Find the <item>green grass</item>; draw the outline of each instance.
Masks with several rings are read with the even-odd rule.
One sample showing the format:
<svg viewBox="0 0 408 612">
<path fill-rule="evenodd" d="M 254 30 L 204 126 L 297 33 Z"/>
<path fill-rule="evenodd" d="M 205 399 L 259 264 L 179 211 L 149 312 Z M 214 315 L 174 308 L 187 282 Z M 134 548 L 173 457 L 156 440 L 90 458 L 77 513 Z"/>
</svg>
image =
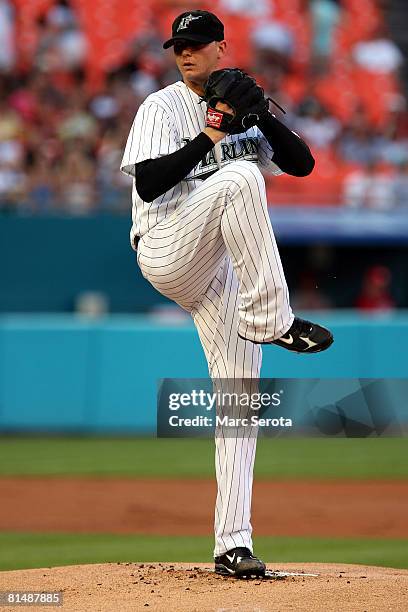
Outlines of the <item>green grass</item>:
<svg viewBox="0 0 408 612">
<path fill-rule="evenodd" d="M 5 570 L 78 564 L 113 562 L 168 561 L 203 562 L 212 563 L 213 538 L 209 537 L 170 537 L 134 535 L 86 534 L 62 534 L 4 533 L 0 533 L 0 569 Z M 322 562 L 353 563 L 400 568 L 408 568 L 408 541 L 373 539 L 349 539 L 262 537 L 255 544 L 256 553 L 277 568 L 284 562 Z"/>
<path fill-rule="evenodd" d="M 119 438 L 15 437 L 1 436 L 0 441 L 0 475 L 53 475 L 155 477 L 177 478 L 190 477 L 214 477 L 213 465 L 214 445 L 212 440 L 129 438 Z M 257 478 L 375 478 L 399 479 L 408 477 L 408 439 L 400 438 L 368 439 L 263 439 L 259 440 L 255 471 Z"/>
<path fill-rule="evenodd" d="M 52 475 L 154 477 L 174 478 L 193 477 L 214 477 L 213 464 L 214 446 L 211 440 L 120 438 L 14 437 L 4 436 L 0 438 L 0 476 L 27 475 Z M 86 563 L 129 561 L 196 561 L 211 562 L 213 537 L 170 537 L 137 535 L 0 533 L 0 570 Z M 408 440 L 400 438 L 378 439 L 259 439 L 256 468 L 256 478 L 387 478 L 408 478 Z M 263 537 L 256 541 L 256 552 L 277 567 L 284 561 L 357 563 L 402 568 L 408 568 L 408 541 L 388 539 L 355 539 Z"/>
</svg>

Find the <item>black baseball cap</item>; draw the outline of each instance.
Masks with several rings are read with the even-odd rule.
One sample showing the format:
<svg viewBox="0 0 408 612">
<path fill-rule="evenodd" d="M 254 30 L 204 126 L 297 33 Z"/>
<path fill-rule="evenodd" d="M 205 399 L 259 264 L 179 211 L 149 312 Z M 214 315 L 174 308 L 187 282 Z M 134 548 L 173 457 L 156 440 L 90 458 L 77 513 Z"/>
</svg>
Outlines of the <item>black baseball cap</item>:
<svg viewBox="0 0 408 612">
<path fill-rule="evenodd" d="M 224 27 L 221 21 L 211 12 L 200 10 L 194 10 L 185 12 L 178 16 L 174 21 L 172 25 L 172 37 L 163 44 L 163 48 L 167 49 L 174 44 L 174 42 L 181 39 L 201 43 L 209 43 L 215 41 L 222 41 L 224 38 Z"/>
</svg>

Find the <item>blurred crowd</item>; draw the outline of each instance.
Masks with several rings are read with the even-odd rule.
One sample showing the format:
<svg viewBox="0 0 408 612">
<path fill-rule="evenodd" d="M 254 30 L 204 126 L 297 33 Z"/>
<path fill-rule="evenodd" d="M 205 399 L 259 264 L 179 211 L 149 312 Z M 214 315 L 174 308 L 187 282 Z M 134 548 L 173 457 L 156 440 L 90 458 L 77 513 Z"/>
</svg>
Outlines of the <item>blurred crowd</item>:
<svg viewBox="0 0 408 612">
<path fill-rule="evenodd" d="M 374 0 L 362 0 L 358 4 L 362 17 L 353 14 L 353 3 L 346 0 L 259 0 L 255 3 L 239 0 L 220 0 L 209 7 L 203 2 L 152 2 L 152 11 L 139 31 L 118 45 L 118 53 L 105 62 L 102 77 L 90 69 L 89 59 L 92 55 L 93 35 L 76 9 L 82 3 L 63 0 L 52 3 L 35 17 L 32 26 L 35 41 L 29 63 L 19 57 L 18 18 L 23 3 L 0 0 L 0 212 L 14 214 L 60 213 L 82 215 L 97 212 L 128 212 L 130 205 L 129 179 L 118 171 L 128 132 L 138 106 L 148 94 L 179 79 L 170 51 L 162 51 L 162 40 L 170 30 L 172 18 L 187 8 L 210 8 L 223 19 L 231 49 L 227 64 L 241 66 L 251 72 L 269 94 L 287 110 L 287 115 L 276 114 L 306 139 L 318 160 L 315 175 L 293 185 L 289 177 L 268 181 L 269 200 L 273 203 L 331 204 L 385 210 L 408 206 L 408 119 L 401 73 L 404 63 L 403 53 L 387 33 L 384 18 L 387 3 Z"/>
</svg>

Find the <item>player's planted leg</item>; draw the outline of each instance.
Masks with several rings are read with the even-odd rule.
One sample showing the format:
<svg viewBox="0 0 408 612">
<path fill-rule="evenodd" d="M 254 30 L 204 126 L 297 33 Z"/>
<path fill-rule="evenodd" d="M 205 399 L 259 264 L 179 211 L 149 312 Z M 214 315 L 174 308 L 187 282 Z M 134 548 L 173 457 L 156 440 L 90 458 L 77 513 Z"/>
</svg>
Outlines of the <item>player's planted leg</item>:
<svg viewBox="0 0 408 612">
<path fill-rule="evenodd" d="M 253 555 L 249 549 L 244 547 L 237 547 L 215 558 L 215 572 L 219 574 L 240 577 L 257 577 L 265 575 L 266 567 L 264 562 Z"/>
</svg>

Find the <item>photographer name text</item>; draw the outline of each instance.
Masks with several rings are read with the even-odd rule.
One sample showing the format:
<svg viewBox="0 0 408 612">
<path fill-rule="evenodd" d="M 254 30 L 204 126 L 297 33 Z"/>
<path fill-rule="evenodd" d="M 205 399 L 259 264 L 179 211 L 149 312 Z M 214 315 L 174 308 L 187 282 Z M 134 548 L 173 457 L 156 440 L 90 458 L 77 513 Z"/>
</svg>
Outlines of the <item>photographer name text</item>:
<svg viewBox="0 0 408 612">
<path fill-rule="evenodd" d="M 217 416 L 214 418 L 200 415 L 191 418 L 181 417 L 177 415 L 172 415 L 169 419 L 169 425 L 172 427 L 212 427 L 214 424 L 218 427 L 228 427 L 235 428 L 252 426 L 261 427 L 292 427 L 293 424 L 291 419 L 283 417 L 275 418 L 261 418 L 255 414 L 250 417 L 237 418 L 226 416 Z"/>
</svg>

